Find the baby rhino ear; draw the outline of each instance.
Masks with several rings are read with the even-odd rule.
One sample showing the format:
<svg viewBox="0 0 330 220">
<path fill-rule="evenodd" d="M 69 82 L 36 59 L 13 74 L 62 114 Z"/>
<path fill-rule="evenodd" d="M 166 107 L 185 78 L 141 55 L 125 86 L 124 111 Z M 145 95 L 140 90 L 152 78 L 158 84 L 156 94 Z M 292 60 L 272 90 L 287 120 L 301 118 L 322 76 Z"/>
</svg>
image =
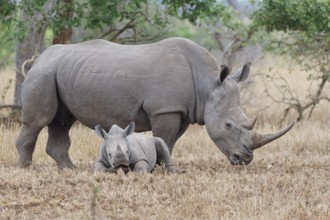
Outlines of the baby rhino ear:
<svg viewBox="0 0 330 220">
<path fill-rule="evenodd" d="M 104 139 L 106 139 L 108 135 L 107 134 L 105 130 L 99 125 L 97 125 L 96 124 L 95 129 L 96 134 Z"/>
<path fill-rule="evenodd" d="M 135 122 L 131 122 L 125 129 L 124 131 L 124 135 L 127 136 L 132 134 L 133 132 L 134 134 L 135 128 Z"/>
</svg>

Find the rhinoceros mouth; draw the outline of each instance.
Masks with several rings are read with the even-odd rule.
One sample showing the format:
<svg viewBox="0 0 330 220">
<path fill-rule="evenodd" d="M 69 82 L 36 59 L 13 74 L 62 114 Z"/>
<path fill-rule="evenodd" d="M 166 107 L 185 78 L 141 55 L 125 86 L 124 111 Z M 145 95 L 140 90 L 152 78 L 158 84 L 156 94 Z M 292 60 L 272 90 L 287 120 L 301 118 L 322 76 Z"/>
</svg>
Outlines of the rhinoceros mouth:
<svg viewBox="0 0 330 220">
<path fill-rule="evenodd" d="M 129 163 L 125 161 L 126 162 L 122 162 L 114 164 L 114 168 L 116 169 L 123 168 L 128 168 L 129 167 Z"/>
<path fill-rule="evenodd" d="M 241 146 L 245 149 L 246 153 L 235 154 L 237 153 L 230 154 L 228 158 L 232 165 L 247 165 L 252 161 L 253 157 L 253 150 L 252 150 L 248 147 L 245 145 L 243 145 Z"/>
<path fill-rule="evenodd" d="M 228 158 L 231 164 L 234 165 L 246 165 L 249 163 L 247 162 L 246 161 L 242 159 L 242 157 L 236 154 L 234 154 Z"/>
</svg>

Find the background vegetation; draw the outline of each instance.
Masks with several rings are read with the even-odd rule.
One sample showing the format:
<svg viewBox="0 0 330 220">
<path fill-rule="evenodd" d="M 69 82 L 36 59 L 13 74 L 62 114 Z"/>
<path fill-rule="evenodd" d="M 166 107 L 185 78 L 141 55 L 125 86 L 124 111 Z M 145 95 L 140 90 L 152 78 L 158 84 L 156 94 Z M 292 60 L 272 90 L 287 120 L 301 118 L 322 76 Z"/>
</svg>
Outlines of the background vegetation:
<svg viewBox="0 0 330 220">
<path fill-rule="evenodd" d="M 179 36 L 191 39 L 213 52 L 218 59 L 220 64 L 225 64 L 231 67 L 237 67 L 246 61 L 253 61 L 262 56 L 260 49 L 283 57 L 291 63 L 288 70 L 299 69 L 308 72 L 307 79 L 310 83 L 310 91 L 304 96 L 295 94 L 280 73 L 268 71 L 261 73 L 267 94 L 272 101 L 285 104 L 284 117 L 293 109 L 297 120 L 301 120 L 306 116 L 310 118 L 316 106 L 321 103 L 328 103 L 330 99 L 325 91 L 328 86 L 330 77 L 329 57 L 330 39 L 330 5 L 329 1 L 319 0 L 294 0 L 286 1 L 274 0 L 252 1 L 222 0 L 218 1 L 214 0 L 201 1 L 197 0 L 162 1 L 148 0 L 107 1 L 103 0 L 40 0 L 36 1 L 28 0 L 17 1 L 7 0 L 0 2 L 0 66 L 10 68 L 15 64 L 15 78 L 4 87 L 5 93 L 7 87 L 15 85 L 14 103 L 2 103 L 2 108 L 20 109 L 20 86 L 36 57 L 46 48 L 52 44 L 60 44 L 75 43 L 90 39 L 100 38 L 124 44 L 130 44 L 154 42 L 170 36 Z M 275 98 L 274 91 L 281 93 L 281 97 Z"/>
</svg>

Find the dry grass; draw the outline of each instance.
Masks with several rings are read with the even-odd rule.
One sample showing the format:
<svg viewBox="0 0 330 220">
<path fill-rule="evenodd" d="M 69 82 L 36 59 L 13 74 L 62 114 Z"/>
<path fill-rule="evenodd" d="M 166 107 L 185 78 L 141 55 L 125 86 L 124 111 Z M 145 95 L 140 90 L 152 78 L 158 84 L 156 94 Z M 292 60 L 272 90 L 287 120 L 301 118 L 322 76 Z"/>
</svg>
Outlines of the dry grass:
<svg viewBox="0 0 330 220">
<path fill-rule="evenodd" d="M 201 127 L 193 127 L 181 138 L 174 151 L 174 162 L 180 167 L 186 170 L 186 174 L 180 175 L 167 174 L 159 167 L 151 174 L 140 175 L 134 174 L 125 175 L 93 174 L 92 167 L 98 153 L 98 147 L 101 141 L 92 131 L 77 125 L 71 132 L 73 146 L 70 152 L 73 160 L 78 166 L 78 170 L 65 170 L 59 173 L 54 162 L 45 154 L 46 131 L 42 132 L 34 156 L 34 165 L 27 169 L 16 168 L 17 153 L 13 143 L 18 132 L 18 127 L 1 127 L 0 162 L 0 219 L 34 219 L 38 218 L 77 219 L 91 219 L 94 208 L 96 219 L 220 219 L 328 219 L 330 215 L 330 183 L 329 179 L 330 169 L 330 139 L 329 134 L 330 124 L 310 123 L 303 123 L 297 125 L 291 133 L 255 153 L 255 160 L 248 166 L 232 166 L 216 148 Z M 92 206 L 93 197 L 97 198 L 96 203 Z"/>
<path fill-rule="evenodd" d="M 232 166 L 208 137 L 203 127 L 193 126 L 181 138 L 174 149 L 173 158 L 175 164 L 187 171 L 184 175 L 168 174 L 159 166 L 152 174 L 139 175 L 131 173 L 126 175 L 93 174 L 93 165 L 96 158 L 101 140 L 94 132 L 80 125 L 76 125 L 71 131 L 72 143 L 70 154 L 78 169 L 58 171 L 55 162 L 44 152 L 47 138 L 47 129 L 43 130 L 39 138 L 34 155 L 34 164 L 25 170 L 15 166 L 18 156 L 14 145 L 19 129 L 16 125 L 8 126 L 0 125 L 0 219 L 158 219 L 330 219 L 330 126 L 329 105 L 322 105 L 318 110 L 313 120 L 299 123 L 285 136 L 261 149 L 256 151 L 254 160 L 249 166 Z M 257 124 L 257 130 L 270 132 L 280 128 L 276 123 L 281 110 L 274 110 L 262 114 Z M 257 106 L 263 101 L 257 96 L 250 102 Z M 254 113 L 251 107 L 247 112 Z"/>
<path fill-rule="evenodd" d="M 15 77 L 15 73 L 13 68 L 8 68 L 4 70 L 0 69 L 0 105 L 5 104 L 12 104 L 14 100 L 13 97 L 14 99 L 13 93 L 14 95 L 14 85 L 15 85 L 14 81 Z"/>
</svg>

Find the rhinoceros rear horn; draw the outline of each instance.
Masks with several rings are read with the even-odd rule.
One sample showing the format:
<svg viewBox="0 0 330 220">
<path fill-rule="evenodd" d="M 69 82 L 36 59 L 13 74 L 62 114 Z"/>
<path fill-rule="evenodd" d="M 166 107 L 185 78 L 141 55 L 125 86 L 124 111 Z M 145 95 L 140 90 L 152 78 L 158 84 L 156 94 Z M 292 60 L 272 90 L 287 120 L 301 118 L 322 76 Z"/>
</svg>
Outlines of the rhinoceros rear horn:
<svg viewBox="0 0 330 220">
<path fill-rule="evenodd" d="M 266 144 L 267 144 L 280 137 L 286 133 L 292 128 L 295 123 L 293 122 L 287 127 L 286 128 L 279 131 L 273 134 L 264 134 L 254 133 L 253 135 L 252 146 L 250 146 L 254 149 L 260 148 Z"/>
<path fill-rule="evenodd" d="M 248 130 L 252 130 L 254 127 L 256 123 L 257 119 L 257 117 L 256 117 L 252 119 L 251 119 L 246 122 L 242 124 L 242 127 Z"/>
</svg>

